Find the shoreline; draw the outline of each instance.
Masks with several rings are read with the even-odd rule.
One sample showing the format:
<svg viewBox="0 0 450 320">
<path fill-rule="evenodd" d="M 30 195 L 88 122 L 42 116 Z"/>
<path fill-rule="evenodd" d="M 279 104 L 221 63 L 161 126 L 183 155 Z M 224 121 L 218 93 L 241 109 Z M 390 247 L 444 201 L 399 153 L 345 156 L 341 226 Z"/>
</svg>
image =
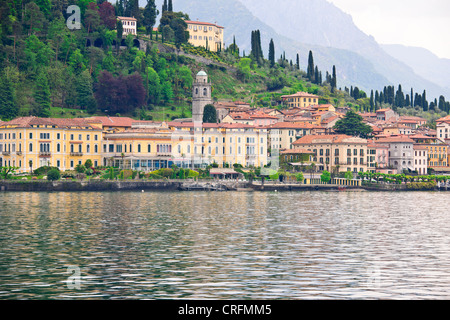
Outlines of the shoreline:
<svg viewBox="0 0 450 320">
<path fill-rule="evenodd" d="M 82 191 L 86 192 L 117 191 L 211 191 L 223 192 L 232 191 L 250 192 L 259 191 L 263 192 L 310 191 L 353 192 L 364 192 L 369 191 L 392 192 L 425 191 L 450 191 L 444 187 L 440 188 L 417 190 L 408 189 L 406 185 L 381 185 L 343 186 L 326 184 L 314 185 L 296 184 L 278 183 L 252 184 L 242 181 L 224 181 L 216 180 L 206 181 L 166 180 L 153 180 L 149 181 L 135 180 L 124 181 L 112 180 L 60 181 L 30 180 L 0 180 L 0 192 L 69 192 Z"/>
</svg>

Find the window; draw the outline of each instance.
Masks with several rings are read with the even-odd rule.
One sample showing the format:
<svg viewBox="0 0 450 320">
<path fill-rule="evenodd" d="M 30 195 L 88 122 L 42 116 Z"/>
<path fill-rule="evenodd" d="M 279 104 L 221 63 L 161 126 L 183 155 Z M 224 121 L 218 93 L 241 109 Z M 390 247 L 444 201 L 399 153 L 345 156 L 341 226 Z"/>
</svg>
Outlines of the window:
<svg viewBox="0 0 450 320">
<path fill-rule="evenodd" d="M 94 147 L 94 152 L 97 153 L 98 153 L 98 147 L 97 143 Z"/>
<path fill-rule="evenodd" d="M 152 145 L 148 144 L 147 149 L 148 151 L 146 152 L 151 153 L 151 146 Z"/>
<path fill-rule="evenodd" d="M 138 153 L 142 152 L 141 151 L 141 146 L 142 145 L 138 144 Z"/>
<path fill-rule="evenodd" d="M 89 134 L 86 136 L 88 142 L 89 140 L 90 142 L 90 135 Z"/>
<path fill-rule="evenodd" d="M 70 136 L 70 140 L 74 141 L 72 140 L 74 140 L 74 135 L 72 133 Z"/>
<path fill-rule="evenodd" d="M 29 133 L 29 139 L 32 139 L 33 138 L 33 134 L 31 133 Z"/>
<path fill-rule="evenodd" d="M 31 142 L 29 145 L 29 152 L 33 152 L 33 145 Z"/>
</svg>

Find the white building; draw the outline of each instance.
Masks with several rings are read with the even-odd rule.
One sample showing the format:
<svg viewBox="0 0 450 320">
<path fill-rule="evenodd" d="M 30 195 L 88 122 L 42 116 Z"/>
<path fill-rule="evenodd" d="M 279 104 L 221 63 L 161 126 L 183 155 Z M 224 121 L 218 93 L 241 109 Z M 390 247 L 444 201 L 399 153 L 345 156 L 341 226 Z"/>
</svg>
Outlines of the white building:
<svg viewBox="0 0 450 320">
<path fill-rule="evenodd" d="M 117 19 L 122 22 L 123 28 L 123 35 L 125 36 L 129 34 L 137 35 L 137 19 L 133 17 L 120 17 L 120 15 Z"/>
</svg>

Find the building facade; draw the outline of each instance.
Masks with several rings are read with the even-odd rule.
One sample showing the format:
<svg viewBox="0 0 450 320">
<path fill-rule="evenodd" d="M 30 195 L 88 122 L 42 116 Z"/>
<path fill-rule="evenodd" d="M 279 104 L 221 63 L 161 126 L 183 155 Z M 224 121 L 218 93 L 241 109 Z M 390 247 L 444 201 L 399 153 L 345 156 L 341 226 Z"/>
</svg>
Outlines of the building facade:
<svg viewBox="0 0 450 320">
<path fill-rule="evenodd" d="M 319 171 L 326 170 L 330 172 L 343 172 L 350 171 L 355 173 L 358 172 L 366 172 L 368 169 L 367 158 L 366 158 L 368 151 L 368 140 L 344 135 L 331 135 L 313 136 L 309 135 L 301 138 L 293 143 L 294 149 L 304 149 L 312 151 L 314 155 L 313 159 Z"/>
<path fill-rule="evenodd" d="M 212 23 L 195 21 L 184 21 L 188 24 L 189 38 L 189 43 L 194 46 L 207 48 L 209 50 L 215 52 L 221 51 L 225 48 L 224 39 L 224 27 Z"/>
<path fill-rule="evenodd" d="M 92 161 L 93 165 L 97 166 L 101 165 L 102 127 L 97 123 L 93 123 L 83 119 L 59 119 L 28 117 L 21 117 L 8 122 L 3 122 L 0 126 L 0 166 L 10 166 L 19 167 L 18 172 L 29 172 L 37 168 L 44 166 L 48 166 L 57 167 L 62 170 L 70 170 L 75 168 L 79 164 L 84 164 L 88 159 Z"/>
<path fill-rule="evenodd" d="M 315 95 L 304 92 L 298 92 L 298 93 L 291 95 L 285 95 L 281 97 L 283 101 L 283 104 L 288 107 L 291 108 L 295 107 L 304 108 L 316 105 L 319 103 L 319 97 Z"/>
<path fill-rule="evenodd" d="M 403 136 L 397 137 L 391 137 L 379 139 L 377 142 L 389 146 L 389 166 L 395 168 L 400 175 L 404 170 L 409 171 L 414 171 L 414 142 L 413 140 Z"/>
<path fill-rule="evenodd" d="M 133 17 L 122 17 L 120 16 L 116 18 L 121 22 L 122 22 L 123 28 L 123 35 L 125 36 L 129 34 L 136 35 L 137 35 L 137 19 Z"/>
</svg>

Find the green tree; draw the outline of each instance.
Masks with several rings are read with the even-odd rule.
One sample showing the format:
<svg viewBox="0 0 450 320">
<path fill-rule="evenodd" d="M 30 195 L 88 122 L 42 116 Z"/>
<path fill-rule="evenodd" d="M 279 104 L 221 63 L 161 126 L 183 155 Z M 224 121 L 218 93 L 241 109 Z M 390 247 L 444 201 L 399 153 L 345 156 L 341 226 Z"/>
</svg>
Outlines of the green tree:
<svg viewBox="0 0 450 320">
<path fill-rule="evenodd" d="M 150 39 L 153 39 L 153 28 L 156 22 L 156 19 L 159 13 L 159 12 L 156 8 L 155 0 L 147 0 L 147 4 L 144 9 L 143 15 L 143 17 L 144 15 L 143 24 L 146 29 L 146 33 L 150 35 Z"/>
<path fill-rule="evenodd" d="M 92 160 L 88 159 L 86 160 L 84 165 L 86 169 L 91 169 L 93 167 L 93 163 Z"/>
<path fill-rule="evenodd" d="M 118 54 L 120 47 L 122 41 L 123 33 L 123 26 L 121 21 L 117 21 L 116 26 L 117 37 L 116 38 L 116 48 Z"/>
<path fill-rule="evenodd" d="M 309 51 L 308 61 L 307 74 L 308 79 L 313 83 L 315 82 L 315 72 L 313 55 L 312 51 Z"/>
<path fill-rule="evenodd" d="M 217 114 L 216 110 L 214 106 L 210 104 L 209 104 L 205 106 L 203 116 L 203 123 L 217 123 Z"/>
<path fill-rule="evenodd" d="M 93 93 L 92 84 L 93 83 L 92 78 L 88 70 L 84 70 L 76 79 L 76 86 L 78 95 L 77 96 L 77 105 L 82 108 L 86 110 L 89 105 L 91 102 L 93 97 Z"/>
<path fill-rule="evenodd" d="M 50 107 L 51 109 L 51 95 L 47 77 L 44 72 L 40 72 L 37 78 L 35 83 L 34 98 L 36 112 L 39 117 L 47 118 L 50 117 L 51 112 Z"/>
<path fill-rule="evenodd" d="M 3 72 L 0 78 L 0 118 L 4 120 L 11 120 L 17 117 L 18 113 L 18 107 L 17 103 L 15 87 L 9 76 L 4 72 Z"/>
<path fill-rule="evenodd" d="M 52 181 L 56 181 L 60 179 L 61 177 L 60 171 L 57 169 L 51 169 L 47 174 L 47 180 Z"/>
<path fill-rule="evenodd" d="M 340 120 L 335 124 L 334 129 L 336 133 L 349 135 L 364 138 L 368 138 L 373 131 L 371 127 L 363 122 L 363 118 L 359 115 L 352 111 L 348 111 L 344 118 Z"/>
<path fill-rule="evenodd" d="M 331 181 L 331 176 L 330 172 L 326 171 L 323 171 L 322 175 L 321 176 L 321 181 L 325 183 L 329 183 L 330 179 Z"/>
<path fill-rule="evenodd" d="M 273 40 L 272 38 L 269 44 L 269 59 L 271 67 L 274 67 L 275 63 L 275 49 Z"/>
<path fill-rule="evenodd" d="M 353 173 L 351 171 L 347 171 L 344 176 L 346 180 L 352 180 L 353 178 Z"/>
</svg>

